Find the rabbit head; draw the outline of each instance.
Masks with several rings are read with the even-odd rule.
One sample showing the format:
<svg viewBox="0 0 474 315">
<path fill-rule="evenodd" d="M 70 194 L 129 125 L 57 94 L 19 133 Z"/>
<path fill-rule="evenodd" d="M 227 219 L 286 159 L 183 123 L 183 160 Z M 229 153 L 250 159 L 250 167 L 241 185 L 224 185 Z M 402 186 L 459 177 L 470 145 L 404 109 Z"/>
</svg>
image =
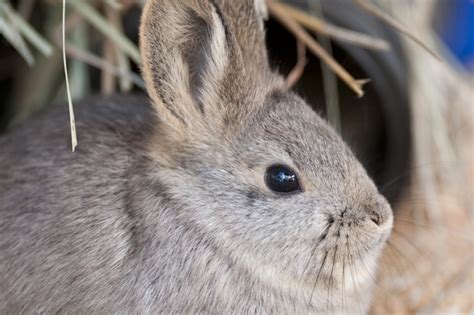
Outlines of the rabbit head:
<svg viewBox="0 0 474 315">
<path fill-rule="evenodd" d="M 149 144 L 150 159 L 158 166 L 149 174 L 160 182 L 176 207 L 173 213 L 185 224 L 211 240 L 219 252 L 250 272 L 254 278 L 274 289 L 296 293 L 316 305 L 326 305 L 329 290 L 339 302 L 341 294 L 333 293 L 344 288 L 349 300 L 352 292 L 369 288 L 371 282 L 366 268 L 374 269 L 377 257 L 392 228 L 392 210 L 356 159 L 334 130 L 299 97 L 286 89 L 283 78 L 270 68 L 266 51 L 263 19 L 266 14 L 263 0 L 149 0 L 144 11 L 140 33 L 144 75 L 148 92 L 157 113 L 156 129 Z M 358 273 L 355 281 L 352 273 Z"/>
</svg>

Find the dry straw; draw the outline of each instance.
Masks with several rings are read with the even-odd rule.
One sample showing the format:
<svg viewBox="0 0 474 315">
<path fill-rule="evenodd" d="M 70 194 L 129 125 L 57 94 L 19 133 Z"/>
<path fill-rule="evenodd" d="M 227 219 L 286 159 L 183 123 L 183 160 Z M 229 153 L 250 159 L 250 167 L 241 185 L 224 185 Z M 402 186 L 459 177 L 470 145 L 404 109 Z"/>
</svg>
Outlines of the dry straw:
<svg viewBox="0 0 474 315">
<path fill-rule="evenodd" d="M 73 106 L 70 88 L 69 81 L 69 77 L 67 65 L 66 46 L 66 28 L 65 24 L 66 16 L 66 0 L 63 0 L 62 24 L 62 42 L 63 58 L 65 78 L 67 95 L 69 111 L 70 122 L 71 136 L 72 151 L 74 152 L 77 145 L 77 139 L 75 119 Z"/>
</svg>

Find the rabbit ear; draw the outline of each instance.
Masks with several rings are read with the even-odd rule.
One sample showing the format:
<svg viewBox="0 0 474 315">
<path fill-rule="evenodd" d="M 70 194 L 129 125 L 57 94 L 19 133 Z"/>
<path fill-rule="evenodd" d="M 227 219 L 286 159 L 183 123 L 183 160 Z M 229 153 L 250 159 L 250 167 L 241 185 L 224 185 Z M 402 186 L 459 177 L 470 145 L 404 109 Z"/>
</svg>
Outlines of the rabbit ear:
<svg viewBox="0 0 474 315">
<path fill-rule="evenodd" d="M 140 37 L 144 76 L 149 94 L 159 113 L 160 118 L 173 132 L 205 127 L 217 124 L 227 116 L 225 103 L 229 104 L 251 85 L 253 81 L 258 80 L 259 74 L 268 70 L 268 62 L 264 42 L 261 0 L 240 0 L 236 1 L 214 0 L 148 0 L 142 18 Z"/>
</svg>

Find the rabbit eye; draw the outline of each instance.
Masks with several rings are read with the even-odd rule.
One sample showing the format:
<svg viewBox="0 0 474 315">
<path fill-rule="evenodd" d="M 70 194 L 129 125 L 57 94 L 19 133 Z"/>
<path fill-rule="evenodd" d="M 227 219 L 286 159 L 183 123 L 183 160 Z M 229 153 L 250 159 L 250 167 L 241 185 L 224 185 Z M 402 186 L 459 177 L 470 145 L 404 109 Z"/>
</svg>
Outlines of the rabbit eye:
<svg viewBox="0 0 474 315">
<path fill-rule="evenodd" d="M 273 191 L 279 193 L 290 193 L 300 191 L 300 187 L 296 173 L 288 167 L 281 165 L 274 165 L 269 167 L 266 171 L 265 177 L 266 185 Z"/>
</svg>

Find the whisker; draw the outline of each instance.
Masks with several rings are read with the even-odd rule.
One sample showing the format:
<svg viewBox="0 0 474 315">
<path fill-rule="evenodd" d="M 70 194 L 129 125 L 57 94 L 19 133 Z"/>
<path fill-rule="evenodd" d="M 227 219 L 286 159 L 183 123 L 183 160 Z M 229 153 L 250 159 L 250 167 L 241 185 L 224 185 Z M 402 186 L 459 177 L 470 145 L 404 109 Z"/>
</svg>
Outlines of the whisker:
<svg viewBox="0 0 474 315">
<path fill-rule="evenodd" d="M 313 248 L 309 258 L 302 272 L 301 277 L 303 279 L 306 272 L 308 268 L 316 253 L 319 244 L 316 244 Z"/>
<path fill-rule="evenodd" d="M 385 297 L 388 297 L 388 295 L 385 288 L 380 285 L 376 276 L 371 272 L 366 260 L 365 259 L 358 247 L 356 245 L 356 250 L 359 260 L 360 258 L 361 263 L 364 268 L 366 272 L 373 281 L 373 283 L 377 288 L 381 290 L 381 291 Z M 369 247 L 362 244 L 361 243 L 362 250 L 369 250 Z"/>
<path fill-rule="evenodd" d="M 424 232 L 431 233 L 436 233 L 436 236 L 440 236 L 439 233 L 443 233 L 447 237 L 455 237 L 461 240 L 468 242 L 474 242 L 474 237 L 468 228 L 466 226 L 466 233 L 462 233 L 439 225 L 433 225 L 423 224 L 409 220 L 406 220 L 402 218 L 395 216 L 395 220 L 394 225 L 396 231 L 396 227 L 401 225 L 412 226 L 418 228 Z"/>
<path fill-rule="evenodd" d="M 387 243 L 389 248 L 391 248 L 398 256 L 399 257 L 405 260 L 406 266 L 407 267 L 411 270 L 410 271 L 416 274 L 417 272 L 417 270 L 415 268 L 416 265 L 414 264 L 412 260 L 407 257 L 407 256 L 402 254 L 395 245 L 394 243 L 389 240 Z M 406 274 L 406 268 L 402 268 L 401 271 L 400 275 Z"/>
<path fill-rule="evenodd" d="M 334 309 L 334 305 L 331 303 L 332 299 L 332 293 L 334 285 L 334 268 L 336 264 L 336 259 L 338 248 L 338 246 L 336 245 L 332 261 L 332 265 L 331 272 L 329 280 L 329 284 L 328 293 L 329 294 L 327 303 L 328 311 L 329 314 L 329 308 Z"/>
<path fill-rule="evenodd" d="M 400 258 L 403 258 L 394 250 L 390 240 L 387 241 L 387 245 L 386 247 L 388 251 L 384 253 L 390 254 L 391 258 L 390 259 L 390 263 L 386 263 L 386 267 L 387 265 L 392 274 L 392 278 L 396 278 L 401 275 L 405 274 L 405 269 L 401 266 L 400 262 Z"/>
<path fill-rule="evenodd" d="M 312 251 L 310 256 L 305 266 L 301 275 L 301 278 L 304 278 L 304 274 L 305 274 L 318 248 L 318 247 L 322 241 L 322 239 L 319 239 L 319 241 L 315 246 Z M 330 228 L 331 224 L 329 222 L 325 227 L 323 231 L 322 235 L 326 235 L 329 228 Z"/>
<path fill-rule="evenodd" d="M 348 243 L 346 243 L 347 251 L 347 252 L 349 256 L 349 260 L 350 262 L 349 267 L 351 275 L 352 282 L 353 284 L 354 290 L 356 297 L 361 313 L 361 315 L 364 311 L 364 309 L 362 306 L 358 288 L 357 283 L 355 280 L 354 269 L 354 263 L 352 255 L 350 252 Z"/>
<path fill-rule="evenodd" d="M 421 257 L 426 258 L 433 256 L 433 253 L 422 249 L 419 247 L 406 236 L 402 233 L 400 231 L 394 230 L 391 232 L 393 233 L 392 237 L 392 241 L 394 242 L 396 241 L 395 237 L 396 237 L 402 240 L 407 244 L 411 246 L 411 248 L 415 250 Z"/>
<path fill-rule="evenodd" d="M 430 168 L 434 171 L 435 170 L 440 170 L 444 168 L 448 169 L 457 164 L 459 162 L 455 161 L 444 162 L 442 161 L 435 161 L 437 162 L 432 162 L 422 163 L 413 166 L 409 168 L 405 171 L 391 179 L 390 180 L 390 181 L 384 184 L 380 189 L 384 192 L 386 187 L 390 187 L 396 184 L 400 181 L 405 179 L 411 177 L 414 171 L 418 171 L 425 168 Z"/>
<path fill-rule="evenodd" d="M 322 262 L 317 274 L 317 276 L 314 283 L 313 288 L 311 292 L 309 303 L 311 305 L 312 300 L 314 292 L 323 268 L 325 264 L 329 251 L 326 251 Z"/>
<path fill-rule="evenodd" d="M 342 294 L 341 299 L 342 297 L 342 315 L 344 315 L 345 309 L 345 295 L 346 291 L 345 284 L 345 267 L 346 253 L 344 253 L 342 261 Z"/>
</svg>

